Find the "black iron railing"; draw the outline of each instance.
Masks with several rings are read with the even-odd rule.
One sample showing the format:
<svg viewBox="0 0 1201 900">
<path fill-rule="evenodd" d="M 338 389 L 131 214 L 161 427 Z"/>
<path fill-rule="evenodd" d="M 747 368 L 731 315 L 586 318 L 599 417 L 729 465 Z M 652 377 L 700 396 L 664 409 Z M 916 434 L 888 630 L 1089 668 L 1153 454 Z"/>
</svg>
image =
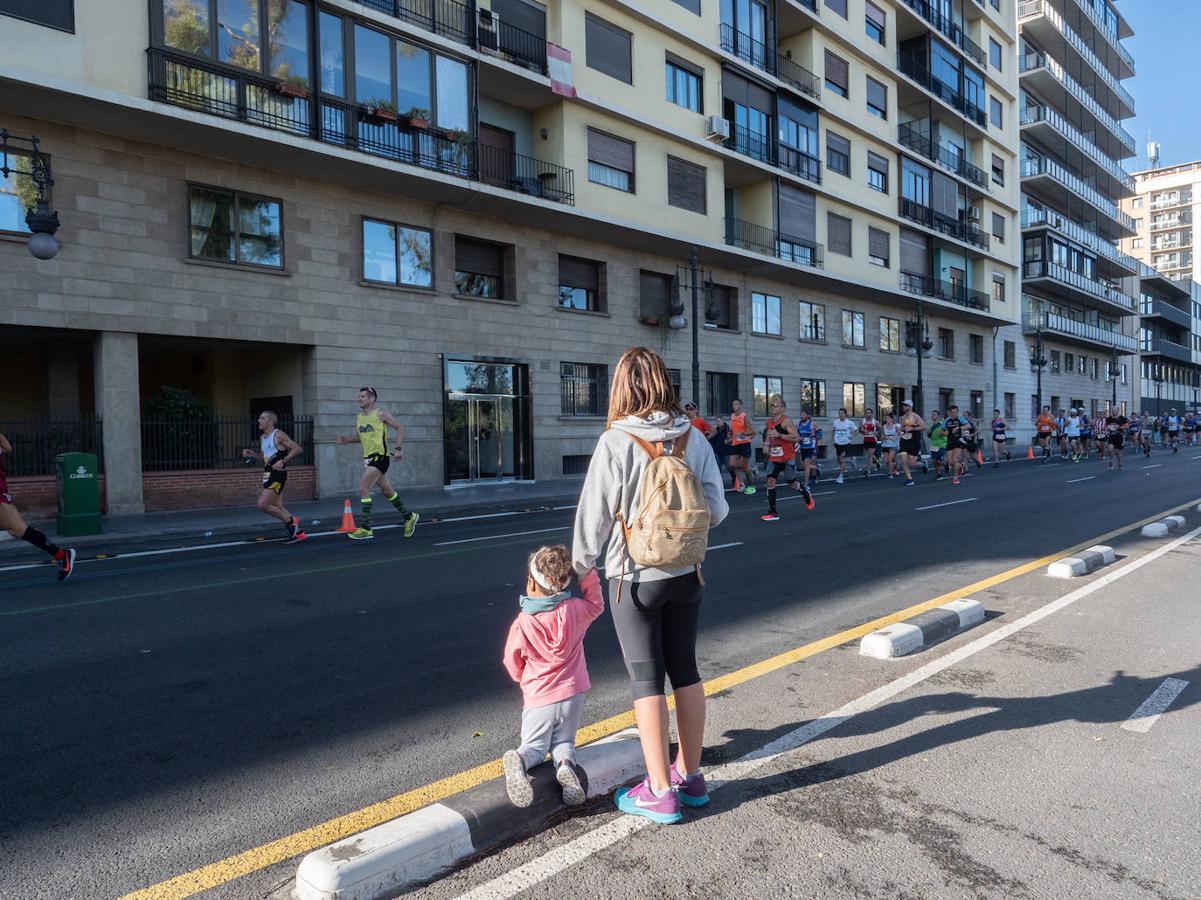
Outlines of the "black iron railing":
<svg viewBox="0 0 1201 900">
<path fill-rule="evenodd" d="M 966 287 L 959 283 L 940 280 L 933 277 L 902 272 L 900 276 L 900 288 L 907 292 L 935 298 L 973 309 L 988 311 L 990 307 L 990 297 L 986 293 Z"/>
<path fill-rule="evenodd" d="M 986 58 L 983 49 L 968 37 L 962 28 L 951 18 L 932 6 L 927 0 L 904 0 L 902 1 L 979 64 L 983 65 Z"/>
<path fill-rule="evenodd" d="M 489 52 L 512 63 L 523 66 L 544 75 L 548 72 L 545 38 L 523 30 L 503 21 L 489 10 L 477 9 L 477 47 L 482 51 Z"/>
<path fill-rule="evenodd" d="M 901 123 L 898 127 L 898 139 L 901 144 L 935 162 L 950 171 L 969 181 L 984 190 L 988 189 L 989 177 L 984 171 L 968 162 L 962 157 L 935 143 L 931 134 L 917 129 L 908 123 Z"/>
<path fill-rule="evenodd" d="M 820 184 L 822 179 L 820 159 L 813 155 L 781 143 L 778 149 L 778 166 L 816 184 Z"/>
<path fill-rule="evenodd" d="M 360 4 L 396 17 L 440 35 L 468 44 L 472 44 L 473 30 L 473 15 L 470 7 L 455 0 L 355 0 Z"/>
<path fill-rule="evenodd" d="M 898 69 L 904 74 L 980 127 L 985 127 L 986 117 L 984 110 L 962 94 L 958 89 L 947 84 L 932 74 L 927 66 L 919 59 L 911 53 L 900 51 L 897 58 Z"/>
<path fill-rule="evenodd" d="M 486 183 L 518 192 L 574 205 L 574 174 L 572 170 L 527 156 L 480 144 L 477 148 L 478 179 Z"/>
<path fill-rule="evenodd" d="M 899 216 L 938 231 L 943 234 L 972 244 L 987 250 L 990 244 L 989 237 L 976 227 L 944 214 L 908 198 L 903 197 L 899 198 Z"/>
<path fill-rule="evenodd" d="M 54 475 L 55 471 L 55 457 L 61 453 L 74 452 L 94 453 L 97 457 L 100 468 L 103 472 L 103 435 L 101 418 L 94 416 L 48 417 L 0 420 L 0 433 L 4 434 L 12 445 L 13 453 L 5 455 L 5 467 L 9 477 Z"/>
<path fill-rule="evenodd" d="M 732 54 L 752 66 L 775 76 L 800 92 L 814 99 L 820 99 L 820 79 L 813 73 L 748 35 L 735 29 L 726 22 L 720 25 L 720 40 L 722 50 Z"/>
<path fill-rule="evenodd" d="M 725 238 L 727 245 L 771 256 L 810 267 L 819 268 L 823 267 L 822 246 L 811 241 L 791 236 L 767 227 L 733 218 L 727 218 Z"/>
<path fill-rule="evenodd" d="M 255 420 L 249 417 L 213 415 L 199 418 L 177 419 L 144 419 L 141 423 L 142 471 L 149 472 L 215 469 L 239 469 L 261 465 L 258 461 L 244 459 L 241 451 L 246 448 L 259 450 L 261 434 Z M 302 415 L 281 418 L 277 426 L 302 447 L 303 453 L 292 461 L 294 465 L 313 465 L 313 416 Z"/>
<path fill-rule="evenodd" d="M 784 144 L 778 144 L 771 136 L 756 132 L 735 124 L 731 126 L 731 136 L 724 141 L 724 146 L 750 158 L 784 169 L 800 177 L 818 184 L 821 183 L 821 161 L 817 157 Z"/>
<path fill-rule="evenodd" d="M 1135 308 L 1134 298 L 1114 286 L 1070 269 L 1065 266 L 1045 260 L 1028 260 L 1023 263 L 1023 279 L 1049 278 L 1132 312 Z"/>
</svg>

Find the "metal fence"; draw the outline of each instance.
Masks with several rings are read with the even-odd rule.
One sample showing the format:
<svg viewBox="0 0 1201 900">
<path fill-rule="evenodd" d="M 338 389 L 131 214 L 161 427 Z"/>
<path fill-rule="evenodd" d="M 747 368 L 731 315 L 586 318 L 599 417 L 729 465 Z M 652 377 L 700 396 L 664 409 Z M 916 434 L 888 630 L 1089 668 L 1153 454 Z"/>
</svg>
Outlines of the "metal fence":
<svg viewBox="0 0 1201 900">
<path fill-rule="evenodd" d="M 0 432 L 7 437 L 13 448 L 12 454 L 6 456 L 5 465 L 8 476 L 42 476 L 54 474 L 55 456 L 68 452 L 83 452 L 97 454 L 103 472 L 102 431 L 100 418 L 93 416 L 81 416 L 70 418 L 41 418 L 0 420 Z"/>
<path fill-rule="evenodd" d="M 147 419 L 141 422 L 142 470 L 147 472 L 194 470 L 234 469 L 257 465 L 256 461 L 243 459 L 241 453 L 244 448 L 258 449 L 260 445 L 260 432 L 254 419 L 241 416 L 213 416 L 204 418 L 163 420 Z M 303 448 L 304 453 L 294 462 L 301 464 L 313 464 L 313 420 L 311 416 L 282 417 L 278 426 Z"/>
</svg>

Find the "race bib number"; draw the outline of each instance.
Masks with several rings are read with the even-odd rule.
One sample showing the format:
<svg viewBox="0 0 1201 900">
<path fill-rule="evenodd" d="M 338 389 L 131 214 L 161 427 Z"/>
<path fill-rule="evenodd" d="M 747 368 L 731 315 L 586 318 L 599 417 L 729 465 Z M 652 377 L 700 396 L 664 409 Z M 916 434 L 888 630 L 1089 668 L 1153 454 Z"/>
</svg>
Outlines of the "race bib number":
<svg viewBox="0 0 1201 900">
<path fill-rule="evenodd" d="M 775 445 L 770 448 L 769 454 L 772 459 L 781 459 L 785 456 L 783 447 L 779 445 Z"/>
</svg>

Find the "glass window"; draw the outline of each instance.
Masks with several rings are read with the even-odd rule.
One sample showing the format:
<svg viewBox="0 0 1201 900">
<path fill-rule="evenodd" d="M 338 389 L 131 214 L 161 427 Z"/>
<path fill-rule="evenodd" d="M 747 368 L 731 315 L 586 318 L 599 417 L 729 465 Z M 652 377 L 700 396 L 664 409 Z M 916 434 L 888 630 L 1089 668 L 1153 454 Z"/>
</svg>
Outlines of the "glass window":
<svg viewBox="0 0 1201 900">
<path fill-rule="evenodd" d="M 187 53 L 205 56 L 210 55 L 210 19 L 209 0 L 164 0 L 164 43 L 169 47 Z"/>
<path fill-rule="evenodd" d="M 826 395 L 825 380 L 802 379 L 800 393 L 801 409 L 808 409 L 812 417 L 824 417 L 826 413 Z"/>
<path fill-rule="evenodd" d="M 344 49 L 343 24 L 340 17 L 321 11 L 319 21 L 320 49 L 320 66 L 321 90 L 328 94 L 339 97 L 345 97 Z"/>
<path fill-rule="evenodd" d="M 238 261 L 250 264 L 277 267 L 282 266 L 282 253 L 280 219 L 280 204 L 275 201 L 240 196 L 238 200 L 239 226 Z"/>
<path fill-rule="evenodd" d="M 851 347 L 865 347 L 864 324 L 864 313 L 844 309 L 842 313 L 843 329 L 843 345 Z"/>
<path fill-rule="evenodd" d="M 880 338 L 880 350 L 884 352 L 901 353 L 901 320 L 881 316 L 879 320 Z"/>
<path fill-rule="evenodd" d="M 825 342 L 825 305 L 803 301 L 799 301 L 799 310 L 800 318 L 799 335 L 800 339 L 806 341 Z"/>
<path fill-rule="evenodd" d="M 707 397 L 708 407 L 707 411 L 709 415 L 727 415 L 731 409 L 733 400 L 738 398 L 738 377 L 737 373 L 707 372 Z"/>
<path fill-rule="evenodd" d="M 992 236 L 1000 243 L 1004 243 L 1005 237 L 1005 218 L 1002 214 L 992 213 Z"/>
<path fill-rule="evenodd" d="M 969 359 L 972 364 L 982 365 L 984 362 L 984 340 L 982 335 L 974 334 L 969 334 Z"/>
<path fill-rule="evenodd" d="M 702 94 L 702 80 L 699 74 L 671 60 L 667 60 L 665 64 L 666 80 L 666 99 L 672 103 L 695 112 L 701 112 Z"/>
<path fill-rule="evenodd" d="M 562 308 L 586 311 L 604 311 L 599 289 L 600 281 L 600 264 L 594 261 L 563 255 L 559 256 L 559 303 Z"/>
<path fill-rule="evenodd" d="M 848 80 L 849 76 L 848 65 L 846 60 L 826 50 L 825 55 L 824 77 L 827 89 L 845 98 L 848 92 Z"/>
<path fill-rule="evenodd" d="M 259 7 L 259 0 L 217 0 L 217 22 L 218 60 L 251 71 L 261 71 L 261 49 Z"/>
<path fill-rule="evenodd" d="M 7 231 L 25 234 L 30 231 L 25 220 L 26 213 L 36 207 L 37 191 L 35 183 L 30 175 L 13 172 L 6 176 L 0 173 L 0 231 Z M 0 163 L 15 169 L 30 170 L 31 161 L 27 155 L 8 154 L 0 157 Z"/>
<path fill-rule="evenodd" d="M 752 331 L 759 333 L 777 335 L 781 334 L 780 311 L 781 297 L 752 292 Z"/>
<path fill-rule="evenodd" d="M 561 366 L 561 415 L 566 416 L 581 416 L 596 417 L 603 416 L 607 413 L 608 398 L 607 365 L 563 362 Z"/>
<path fill-rule="evenodd" d="M 994 39 L 989 37 L 989 55 L 990 63 L 997 71 L 1002 71 L 1002 49 L 1000 44 Z"/>
<path fill-rule="evenodd" d="M 843 18 L 847 18 L 847 0 L 825 0 L 825 6 L 832 11 Z"/>
<path fill-rule="evenodd" d="M 436 59 L 436 96 L 437 100 L 436 123 L 439 127 L 450 130 L 463 131 L 469 130 L 468 70 L 466 63 L 439 55 Z M 405 81 L 399 75 L 399 56 L 398 58 L 398 86 L 405 85 Z"/>
<path fill-rule="evenodd" d="M 770 376 L 753 376 L 753 398 L 752 417 L 765 417 L 769 415 L 769 404 L 772 398 L 783 396 L 782 378 Z"/>
<path fill-rule="evenodd" d="M 827 169 L 849 177 L 850 167 L 850 141 L 832 132 L 827 132 Z"/>
<path fill-rule="evenodd" d="M 885 45 L 885 31 L 886 13 L 870 0 L 865 0 L 865 33 L 873 40 L 882 45 Z"/>
<path fill-rule="evenodd" d="M 938 331 L 937 352 L 939 357 L 945 359 L 954 359 L 954 334 L 953 330 L 939 327 Z"/>
<path fill-rule="evenodd" d="M 1003 108 L 1001 103 L 996 97 L 990 97 L 990 121 L 993 126 L 999 128 L 1003 128 Z"/>
<path fill-rule="evenodd" d="M 996 154 L 992 154 L 991 165 L 991 177 L 993 182 L 999 185 L 1004 185 L 1004 160 Z"/>
<path fill-rule="evenodd" d="M 363 269 L 364 280 L 391 283 L 397 283 L 397 267 L 396 226 L 387 223 L 370 220 L 363 220 L 363 242 L 364 246 Z"/>
<path fill-rule="evenodd" d="M 281 208 L 279 201 L 210 188 L 191 186 L 189 193 L 190 257 L 195 258 L 276 268 L 282 268 Z"/>
<path fill-rule="evenodd" d="M 428 119 L 432 114 L 431 106 L 430 61 L 430 50 L 402 40 L 396 40 L 397 99 L 396 108 L 401 115 L 407 114 L 414 110 L 425 113 L 423 117 Z M 463 101 L 465 105 L 466 86 L 464 81 L 463 92 Z M 440 89 L 438 99 L 442 100 Z"/>
<path fill-rule="evenodd" d="M 854 417 L 864 416 L 866 397 L 866 387 L 864 383 L 843 383 L 843 391 L 842 407 L 846 409 L 849 416 Z"/>
<path fill-rule="evenodd" d="M 429 230 L 364 219 L 363 225 L 364 245 L 364 280 L 396 284 L 401 286 L 432 287 L 432 236 Z"/>
<path fill-rule="evenodd" d="M 278 24 L 272 22 L 274 28 L 269 45 L 271 76 L 307 90 L 310 86 L 309 65 L 308 7 L 298 0 L 285 0 Z M 280 8 L 272 3 L 269 7 L 269 15 L 274 17 Z"/>
<path fill-rule="evenodd" d="M 1016 342 L 1007 340 L 1003 344 L 1003 364 L 1005 369 L 1016 369 Z"/>
<path fill-rule="evenodd" d="M 866 106 L 869 113 L 881 119 L 887 119 L 887 87 L 883 84 L 870 76 L 866 76 Z"/>
<path fill-rule="evenodd" d="M 355 98 L 360 104 L 392 110 L 396 109 L 393 97 L 389 39 L 386 35 L 356 24 L 354 28 L 355 70 Z"/>
<path fill-rule="evenodd" d="M 882 193 L 888 193 L 888 181 L 889 163 L 887 158 L 878 155 L 869 151 L 867 155 L 867 176 L 868 186 L 872 189 Z"/>
</svg>

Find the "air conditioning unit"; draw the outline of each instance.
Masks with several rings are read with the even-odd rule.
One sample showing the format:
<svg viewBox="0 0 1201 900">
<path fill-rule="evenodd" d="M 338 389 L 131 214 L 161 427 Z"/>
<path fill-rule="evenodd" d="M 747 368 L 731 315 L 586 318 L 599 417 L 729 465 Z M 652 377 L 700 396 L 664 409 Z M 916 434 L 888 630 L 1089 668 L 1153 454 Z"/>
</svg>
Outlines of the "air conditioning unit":
<svg viewBox="0 0 1201 900">
<path fill-rule="evenodd" d="M 478 23 L 477 42 L 482 49 L 491 50 L 497 50 L 499 46 L 498 36 L 499 34 L 500 18 L 498 13 L 481 7 L 478 11 Z"/>
<path fill-rule="evenodd" d="M 970 222 L 979 222 L 981 218 L 981 212 L 979 208 L 973 207 L 969 207 L 967 211 L 967 217 Z"/>
<path fill-rule="evenodd" d="M 728 120 L 721 116 L 715 115 L 710 115 L 706 121 L 706 139 L 713 141 L 722 141 L 728 139 L 730 135 L 730 128 Z"/>
</svg>

